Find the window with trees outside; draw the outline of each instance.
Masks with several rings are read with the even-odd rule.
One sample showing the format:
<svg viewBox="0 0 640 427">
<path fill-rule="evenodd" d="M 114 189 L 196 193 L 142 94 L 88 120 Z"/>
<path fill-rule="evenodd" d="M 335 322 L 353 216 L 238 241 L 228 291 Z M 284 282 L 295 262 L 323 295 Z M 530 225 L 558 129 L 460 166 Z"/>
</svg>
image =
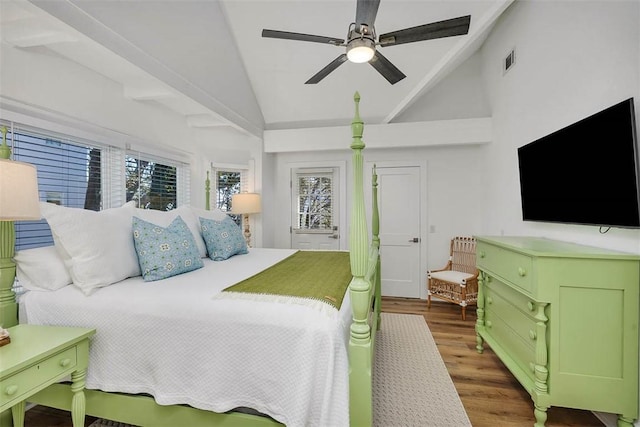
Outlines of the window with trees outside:
<svg viewBox="0 0 640 427">
<path fill-rule="evenodd" d="M 246 189 L 246 180 L 247 170 L 243 169 L 215 168 L 214 169 L 216 202 L 216 207 L 223 211 L 227 212 L 231 212 L 231 204 L 232 196 L 241 192 Z M 240 215 L 230 215 L 239 226 L 241 224 L 242 219 Z"/>
<path fill-rule="evenodd" d="M 296 172 L 297 204 L 297 229 L 301 231 L 310 230 L 329 230 L 333 228 L 333 172 Z"/>
<path fill-rule="evenodd" d="M 125 163 L 126 201 L 134 200 L 138 208 L 168 211 L 177 207 L 177 167 L 154 161 L 149 158 L 145 159 L 139 152 L 136 156 L 126 155 Z"/>
<path fill-rule="evenodd" d="M 121 148 L 100 144 L 34 129 L 16 126 L 13 132 L 7 133 L 7 142 L 12 148 L 12 159 L 36 165 L 40 200 L 68 207 L 88 209 L 96 211 L 112 207 L 119 207 L 127 201 L 136 200 L 137 206 L 149 209 L 169 210 L 177 207 L 179 203 L 189 204 L 189 168 L 186 164 L 155 159 L 140 153 L 127 154 Z M 53 245 L 53 237 L 45 219 L 37 221 L 15 221 L 16 237 L 16 250 Z"/>
</svg>

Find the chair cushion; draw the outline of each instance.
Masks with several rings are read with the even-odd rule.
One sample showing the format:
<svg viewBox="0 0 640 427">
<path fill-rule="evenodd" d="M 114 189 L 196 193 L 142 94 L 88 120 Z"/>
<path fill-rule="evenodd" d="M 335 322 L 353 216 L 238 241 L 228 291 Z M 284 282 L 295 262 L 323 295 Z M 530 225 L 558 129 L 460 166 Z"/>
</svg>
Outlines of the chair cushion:
<svg viewBox="0 0 640 427">
<path fill-rule="evenodd" d="M 474 275 L 462 272 L 454 271 L 450 271 L 446 270 L 448 271 L 428 272 L 429 277 L 434 279 L 448 282 L 455 283 L 462 285 L 464 280 L 468 280 L 474 278 Z"/>
</svg>

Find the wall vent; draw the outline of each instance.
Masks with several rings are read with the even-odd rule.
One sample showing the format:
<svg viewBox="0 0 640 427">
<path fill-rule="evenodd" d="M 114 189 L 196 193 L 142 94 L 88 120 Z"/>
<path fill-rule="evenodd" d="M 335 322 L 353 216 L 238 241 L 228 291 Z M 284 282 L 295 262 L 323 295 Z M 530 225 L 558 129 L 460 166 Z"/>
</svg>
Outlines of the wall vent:
<svg viewBox="0 0 640 427">
<path fill-rule="evenodd" d="M 504 59 L 503 64 L 503 74 L 510 70 L 514 65 L 516 60 L 515 53 L 515 48 L 513 48 Z"/>
</svg>

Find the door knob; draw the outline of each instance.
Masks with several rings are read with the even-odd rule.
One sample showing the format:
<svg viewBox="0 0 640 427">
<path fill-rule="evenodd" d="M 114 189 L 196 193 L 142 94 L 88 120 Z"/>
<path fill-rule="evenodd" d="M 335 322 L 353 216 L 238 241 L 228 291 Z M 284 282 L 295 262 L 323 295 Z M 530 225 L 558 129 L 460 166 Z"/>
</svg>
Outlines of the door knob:
<svg viewBox="0 0 640 427">
<path fill-rule="evenodd" d="M 412 243 L 416 243 L 420 242 L 420 238 L 416 237 L 413 238 L 408 241 Z"/>
</svg>

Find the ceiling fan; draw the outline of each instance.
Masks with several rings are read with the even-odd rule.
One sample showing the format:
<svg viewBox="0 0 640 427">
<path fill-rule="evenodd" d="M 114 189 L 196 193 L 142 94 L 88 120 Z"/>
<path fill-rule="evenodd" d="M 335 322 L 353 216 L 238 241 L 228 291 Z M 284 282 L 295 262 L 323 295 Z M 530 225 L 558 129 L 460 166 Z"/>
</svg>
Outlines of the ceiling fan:
<svg viewBox="0 0 640 427">
<path fill-rule="evenodd" d="M 346 52 L 339 56 L 308 80 L 304 84 L 316 84 L 347 60 L 357 63 L 369 62 L 376 70 L 392 84 L 396 83 L 406 77 L 403 73 L 376 49 L 376 46 L 385 47 L 414 42 L 468 34 L 470 22 L 470 15 L 431 23 L 386 33 L 377 37 L 374 25 L 380 0 L 357 0 L 355 23 L 350 24 L 346 40 L 337 38 L 275 30 L 263 29 L 261 37 L 304 41 L 329 44 L 341 47 L 346 47 Z"/>
</svg>

